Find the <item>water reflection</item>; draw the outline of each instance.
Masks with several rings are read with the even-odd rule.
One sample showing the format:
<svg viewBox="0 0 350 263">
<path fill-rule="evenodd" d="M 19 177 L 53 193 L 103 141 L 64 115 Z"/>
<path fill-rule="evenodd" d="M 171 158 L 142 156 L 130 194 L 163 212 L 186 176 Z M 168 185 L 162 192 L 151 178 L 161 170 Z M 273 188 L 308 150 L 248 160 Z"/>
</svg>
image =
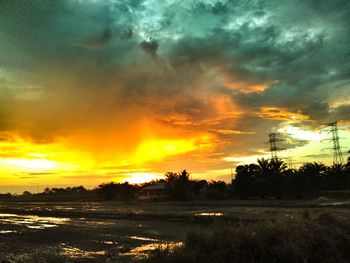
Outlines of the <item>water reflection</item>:
<svg viewBox="0 0 350 263">
<path fill-rule="evenodd" d="M 203 212 L 199 213 L 195 213 L 195 216 L 222 216 L 225 214 L 218 212 Z"/>
<path fill-rule="evenodd" d="M 0 230 L 0 234 L 14 233 L 17 233 L 17 231 L 13 230 Z"/>
<path fill-rule="evenodd" d="M 183 245 L 183 242 L 171 242 L 165 241 L 161 238 L 158 239 L 159 233 L 153 229 L 155 225 L 142 222 L 119 221 L 104 219 L 97 219 L 93 220 L 84 218 L 62 218 L 0 213 L 0 230 L 1 238 L 10 238 L 16 235 L 19 239 L 28 232 L 37 234 L 36 242 L 43 242 L 46 246 L 45 239 L 52 240 L 45 233 L 45 229 L 57 227 L 58 237 L 52 237 L 54 253 L 75 260 L 87 258 L 92 259 L 116 259 L 115 263 L 122 259 L 129 258 L 135 259 L 147 257 L 154 249 L 171 249 Z M 80 229 L 88 231 L 88 235 L 78 235 L 76 229 Z M 77 236 L 73 243 L 69 234 L 70 228 L 75 230 L 72 234 Z M 144 236 L 146 229 L 149 236 Z M 129 228 L 133 231 L 123 232 Z M 114 230 L 122 230 L 122 234 Z M 32 231 L 38 229 L 42 231 Z M 46 237 L 43 241 L 41 237 Z"/>
<path fill-rule="evenodd" d="M 138 236 L 130 236 L 129 238 L 136 240 L 146 241 L 159 242 L 159 240 L 157 239 L 150 238 Z"/>
<path fill-rule="evenodd" d="M 4 214 L 0 214 L 0 223 L 7 224 L 18 225 L 33 229 L 42 229 L 56 227 L 59 225 L 66 224 L 71 221 L 69 220 L 71 219 L 65 218 L 45 217 L 29 215 Z"/>
</svg>

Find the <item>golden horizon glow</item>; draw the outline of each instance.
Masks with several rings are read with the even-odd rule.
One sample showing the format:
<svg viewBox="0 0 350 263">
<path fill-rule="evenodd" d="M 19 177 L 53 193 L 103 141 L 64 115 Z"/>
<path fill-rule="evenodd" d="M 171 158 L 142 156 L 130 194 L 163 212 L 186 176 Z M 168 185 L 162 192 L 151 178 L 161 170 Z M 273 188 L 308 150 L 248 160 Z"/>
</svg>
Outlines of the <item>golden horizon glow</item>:
<svg viewBox="0 0 350 263">
<path fill-rule="evenodd" d="M 204 156 L 213 156 L 211 162 L 216 164 L 222 163 L 226 166 L 215 166 L 211 169 L 207 169 L 202 173 L 198 170 L 193 172 L 194 178 L 222 178 L 224 174 L 229 181 L 232 167 L 240 164 L 253 163 L 259 158 L 269 158 L 269 153 L 262 147 L 256 150 L 258 154 L 245 155 L 243 154 L 225 155 L 215 161 L 214 157 L 217 153 L 212 150 L 221 145 L 217 140 L 217 136 L 250 136 L 257 133 L 253 131 L 245 131 L 226 129 L 213 129 L 206 133 L 200 132 L 181 136 L 167 132 L 168 135 L 156 135 L 147 130 L 145 136 L 134 143 L 133 147 L 124 152 L 118 150 L 118 141 L 113 141 L 113 137 L 106 136 L 107 139 L 112 138 L 105 154 L 103 147 L 97 148 L 94 143 L 90 151 L 84 151 L 90 147 L 88 138 L 82 138 L 86 144 L 84 148 L 80 147 L 81 142 L 77 142 L 78 147 L 72 147 L 77 137 L 71 137 L 75 139 L 68 141 L 69 137 L 63 139 L 58 138 L 49 142 L 40 143 L 24 137 L 14 132 L 0 133 L 3 139 L 0 144 L 3 153 L 0 157 L 1 168 L 0 173 L 2 180 L 0 186 L 13 184 L 20 185 L 40 185 L 44 182 L 50 182 L 50 184 L 64 184 L 68 185 L 77 183 L 91 185 L 97 185 L 106 181 L 127 182 L 134 184 L 138 184 L 150 181 L 154 179 L 163 179 L 165 171 L 175 170 L 187 169 L 192 172 L 186 157 L 197 158 L 197 164 L 205 165 L 208 159 Z M 289 153 L 281 152 L 280 156 L 285 159 L 291 154 L 296 156 L 311 155 L 320 150 L 319 142 L 323 138 L 320 132 L 295 126 L 294 120 L 290 118 L 292 113 L 286 112 L 280 109 L 268 109 L 264 112 L 273 112 L 272 117 L 280 118 L 281 113 L 288 121 L 282 122 L 279 127 L 278 132 L 289 135 L 293 139 L 306 141 L 306 145 L 291 149 Z M 163 163 L 173 159 L 174 158 L 176 166 L 162 166 Z M 116 147 L 116 153 L 111 152 L 112 147 Z M 303 116 L 297 116 L 297 119 L 307 119 Z M 328 161 L 326 157 L 321 160 Z"/>
<path fill-rule="evenodd" d="M 127 182 L 131 184 L 139 184 L 149 182 L 153 180 L 162 179 L 164 179 L 164 175 L 155 173 L 139 172 L 134 172 L 136 173 L 132 173 L 126 174 L 126 175 L 125 179 L 121 180 L 124 182 Z M 118 179 L 120 182 L 120 178 L 116 178 L 118 182 Z"/>
<path fill-rule="evenodd" d="M 115 154 L 107 148 L 108 152 L 98 151 L 94 153 L 93 150 L 87 152 L 79 148 L 72 148 L 73 141 L 62 140 L 59 138 L 54 141 L 46 143 L 37 143 L 31 140 L 22 137 L 16 133 L 8 133 L 2 135 L 6 136 L 6 140 L 0 142 L 0 148 L 8 150 L 8 154 L 0 156 L 0 163 L 1 167 L 0 174 L 6 180 L 2 180 L 2 183 L 23 184 L 39 184 L 45 176 L 45 180 L 55 183 L 55 182 L 68 183 L 75 179 L 69 179 L 77 176 L 92 184 L 97 184 L 101 183 L 101 178 L 106 181 L 111 180 L 119 182 L 127 181 L 130 183 L 140 183 L 164 177 L 157 172 L 147 171 L 142 167 L 151 163 L 158 163 L 167 158 L 173 156 L 178 156 L 207 146 L 212 137 L 208 135 L 193 135 L 192 137 L 179 139 L 175 138 L 161 138 L 151 137 L 147 133 L 148 138 L 141 139 L 139 143 L 135 143 L 133 150 L 129 150 L 121 154 L 117 150 Z M 114 142 L 116 149 L 119 146 Z M 129 172 L 133 170 L 139 170 L 134 172 Z M 83 141 L 88 141 L 85 137 Z M 85 147 L 90 146 L 86 143 Z"/>
</svg>

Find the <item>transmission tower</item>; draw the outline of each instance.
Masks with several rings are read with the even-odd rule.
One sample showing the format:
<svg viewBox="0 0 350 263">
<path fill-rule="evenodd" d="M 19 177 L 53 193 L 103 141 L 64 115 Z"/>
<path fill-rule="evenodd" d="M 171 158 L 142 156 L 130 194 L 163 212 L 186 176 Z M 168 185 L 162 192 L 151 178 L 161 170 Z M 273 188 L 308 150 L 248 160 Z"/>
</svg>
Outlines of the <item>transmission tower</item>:
<svg viewBox="0 0 350 263">
<path fill-rule="evenodd" d="M 326 149 L 330 149 L 333 153 L 333 163 L 336 164 L 342 164 L 344 161 L 339 141 L 340 139 L 338 134 L 338 130 L 337 121 L 331 123 L 327 123 L 323 124 L 329 127 L 328 131 L 328 135 L 329 133 L 331 137 L 325 140 L 331 141 L 333 143 L 333 147 Z"/>
<path fill-rule="evenodd" d="M 290 155 L 290 151 L 288 151 L 288 156 L 287 160 L 289 169 L 294 169 L 294 166 L 292 156 Z"/>
<path fill-rule="evenodd" d="M 278 146 L 280 142 L 284 141 L 284 140 L 279 138 L 280 135 L 277 133 L 271 133 L 268 135 L 268 139 L 267 143 L 268 143 L 270 147 L 269 150 L 271 154 L 271 159 L 278 159 L 278 157 L 277 152 L 285 149 L 283 148 L 278 147 Z"/>
</svg>

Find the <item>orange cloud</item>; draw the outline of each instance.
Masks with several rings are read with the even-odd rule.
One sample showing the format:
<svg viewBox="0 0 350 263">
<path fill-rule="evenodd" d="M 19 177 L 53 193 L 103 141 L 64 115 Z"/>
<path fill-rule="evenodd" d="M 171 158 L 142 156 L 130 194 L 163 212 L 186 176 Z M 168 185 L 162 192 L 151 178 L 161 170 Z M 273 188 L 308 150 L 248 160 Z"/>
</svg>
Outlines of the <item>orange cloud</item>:
<svg viewBox="0 0 350 263">
<path fill-rule="evenodd" d="M 239 76 L 235 77 L 228 74 L 221 78 L 224 85 L 224 86 L 231 90 L 238 91 L 241 93 L 249 94 L 250 93 L 262 93 L 272 86 L 272 85 L 277 83 L 279 81 L 270 81 L 265 83 L 263 82 L 259 82 L 247 80 L 242 80 Z"/>
<path fill-rule="evenodd" d="M 211 129 L 208 131 L 210 131 L 221 134 L 226 135 L 249 135 L 254 134 L 257 132 L 251 131 L 241 131 L 237 130 L 223 129 Z"/>
<path fill-rule="evenodd" d="M 292 122 L 296 123 L 299 122 L 309 120 L 309 116 L 303 114 L 298 112 L 290 112 L 288 109 L 280 107 L 262 107 L 258 113 L 256 113 L 257 116 L 266 119 L 280 120 Z"/>
</svg>

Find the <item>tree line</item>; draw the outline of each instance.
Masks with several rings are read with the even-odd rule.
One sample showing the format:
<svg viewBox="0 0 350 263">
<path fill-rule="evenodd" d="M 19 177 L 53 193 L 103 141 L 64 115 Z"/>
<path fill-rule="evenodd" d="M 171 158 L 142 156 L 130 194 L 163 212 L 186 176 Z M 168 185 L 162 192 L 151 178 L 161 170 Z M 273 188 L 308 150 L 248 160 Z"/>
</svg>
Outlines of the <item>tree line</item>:
<svg viewBox="0 0 350 263">
<path fill-rule="evenodd" d="M 198 199 L 223 199 L 229 197 L 229 185 L 222 181 L 190 180 L 190 174 L 185 170 L 178 172 L 167 172 L 164 177 L 164 179 L 154 180 L 141 184 L 130 184 L 127 182 L 122 183 L 110 182 L 100 184 L 98 187 L 90 190 L 82 186 L 61 188 L 46 188 L 42 193 L 30 193 L 29 191 L 25 191 L 20 195 L 14 195 L 9 193 L 5 194 L 0 194 L 0 199 L 5 200 L 28 200 L 51 201 L 108 201 L 112 200 L 127 201 L 136 199 L 141 190 L 148 186 L 159 184 L 164 184 L 164 193 L 160 199 L 156 197 L 152 199 L 176 200 L 180 201 Z"/>
<path fill-rule="evenodd" d="M 346 164 L 335 164 L 328 166 L 322 163 L 314 162 L 307 162 L 297 169 L 289 169 L 286 163 L 279 159 L 257 159 L 257 163 L 241 165 L 237 166 L 235 178 L 228 185 L 225 181 L 190 180 L 190 174 L 185 170 L 178 172 L 169 172 L 165 173 L 164 179 L 156 180 L 141 184 L 135 184 L 110 182 L 101 184 L 96 188 L 89 190 L 82 186 L 62 188 L 46 188 L 42 193 L 31 193 L 27 191 L 20 195 L 4 194 L 0 194 L 0 199 L 7 200 L 74 201 L 88 201 L 117 200 L 124 201 L 136 199 L 138 195 L 145 187 L 160 184 L 164 184 L 163 195 L 157 197 L 156 195 L 153 199 L 173 200 L 178 201 L 209 199 L 282 199 L 313 198 L 318 197 L 326 193 L 333 193 L 339 195 L 344 194 L 350 194 L 350 157 Z"/>
<path fill-rule="evenodd" d="M 322 163 L 314 162 L 309 162 L 304 164 L 297 169 L 288 169 L 287 164 L 279 159 L 257 159 L 257 163 L 237 166 L 235 179 L 233 180 L 232 189 L 234 193 L 237 197 L 244 198 L 254 197 L 259 198 L 300 198 L 315 197 L 331 191 L 337 192 L 350 190 L 350 157 L 345 164 L 335 164 L 328 166 Z"/>
</svg>

